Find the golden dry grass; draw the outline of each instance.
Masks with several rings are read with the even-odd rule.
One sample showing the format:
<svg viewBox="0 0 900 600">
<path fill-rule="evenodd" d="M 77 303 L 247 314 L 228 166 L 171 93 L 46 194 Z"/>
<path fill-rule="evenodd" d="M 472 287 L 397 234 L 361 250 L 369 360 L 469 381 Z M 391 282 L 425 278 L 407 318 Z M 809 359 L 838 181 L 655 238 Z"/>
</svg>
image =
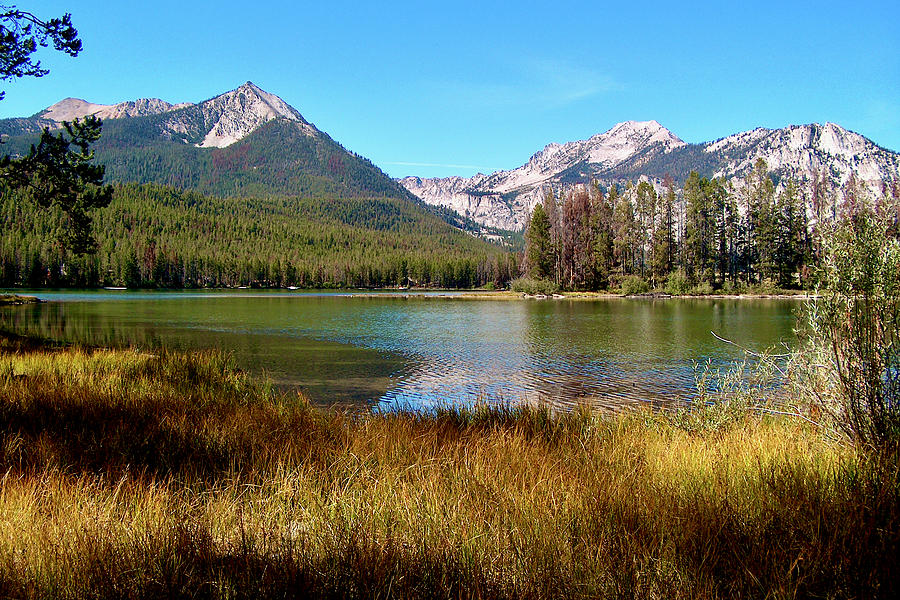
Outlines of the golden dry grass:
<svg viewBox="0 0 900 600">
<path fill-rule="evenodd" d="M 0 355 L 0 596 L 44 598 L 255 597 L 715 598 L 726 597 L 891 597 L 898 585 L 897 550 L 900 545 L 900 482 L 896 463 L 872 462 L 849 446 L 830 442 L 800 420 L 750 415 L 710 429 L 693 430 L 669 415 L 642 412 L 605 416 L 582 410 L 558 415 L 541 408 L 481 408 L 421 414 L 346 415 L 312 408 L 300 397 L 280 394 L 238 370 L 220 355 L 69 349 L 49 351 L 21 348 Z"/>
</svg>

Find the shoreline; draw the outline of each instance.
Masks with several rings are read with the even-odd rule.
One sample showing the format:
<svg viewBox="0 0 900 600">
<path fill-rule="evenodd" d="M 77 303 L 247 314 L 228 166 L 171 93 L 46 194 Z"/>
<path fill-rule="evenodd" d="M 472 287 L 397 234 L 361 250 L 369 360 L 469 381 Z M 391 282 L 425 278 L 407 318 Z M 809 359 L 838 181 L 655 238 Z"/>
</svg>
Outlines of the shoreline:
<svg viewBox="0 0 900 600">
<path fill-rule="evenodd" d="M 523 293 L 507 291 L 492 292 L 488 291 L 471 291 L 460 294 L 457 298 L 475 299 L 544 300 L 593 300 L 616 299 L 682 300 L 693 299 L 744 299 L 748 300 L 765 299 L 788 299 L 807 300 L 820 297 L 816 294 L 802 292 L 794 293 L 752 294 L 738 294 L 674 295 L 662 293 L 652 293 L 627 295 L 608 292 L 566 292 L 549 295 L 530 295 Z"/>
<path fill-rule="evenodd" d="M 26 295 L 26 296 L 15 294 L 8 294 L 4 293 L 0 295 L 0 306 L 17 306 L 22 305 L 43 303 L 47 302 L 35 296 Z"/>
<path fill-rule="evenodd" d="M 326 293 L 341 297 L 383 297 L 428 298 L 479 300 L 600 300 L 621 298 L 662 300 L 707 299 L 775 299 L 806 300 L 818 298 L 818 294 L 810 291 L 780 292 L 760 294 L 749 293 L 733 294 L 716 293 L 699 295 L 685 294 L 675 295 L 664 293 L 622 294 L 607 291 L 593 292 L 581 291 L 530 295 L 526 293 L 505 290 L 402 288 L 388 288 L 370 289 L 364 288 L 322 289 L 256 288 L 192 288 L 172 289 L 138 288 L 134 289 L 118 288 L 87 288 L 83 289 L 49 288 L 45 290 L 28 289 L 29 295 L 21 295 L 14 293 L 0 293 L 0 306 L 15 306 L 48 302 L 38 296 L 30 295 L 44 291 L 55 293 L 62 292 L 157 292 L 162 293 L 201 292 L 236 292 L 289 293 L 296 292 L 298 296 L 307 293 Z"/>
</svg>

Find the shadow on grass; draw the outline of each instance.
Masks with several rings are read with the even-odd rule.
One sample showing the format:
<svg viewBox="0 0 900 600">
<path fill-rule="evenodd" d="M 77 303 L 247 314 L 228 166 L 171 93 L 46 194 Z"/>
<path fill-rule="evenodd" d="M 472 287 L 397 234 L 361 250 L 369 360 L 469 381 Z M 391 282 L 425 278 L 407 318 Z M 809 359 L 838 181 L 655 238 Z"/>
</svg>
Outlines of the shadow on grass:
<svg viewBox="0 0 900 600">
<path fill-rule="evenodd" d="M 66 352 L 30 352 L 30 342 L 23 342 L 16 356 L 0 356 L 0 446 L 0 469 L 33 472 L 55 467 L 69 473 L 91 472 L 117 476 L 127 471 L 164 476 L 214 478 L 231 469 L 252 470 L 279 458 L 303 456 L 337 436 L 329 436 L 328 420 L 314 413 L 302 398 L 279 395 L 234 368 L 227 357 L 215 354 L 177 354 L 141 355 L 137 353 L 71 349 Z"/>
</svg>

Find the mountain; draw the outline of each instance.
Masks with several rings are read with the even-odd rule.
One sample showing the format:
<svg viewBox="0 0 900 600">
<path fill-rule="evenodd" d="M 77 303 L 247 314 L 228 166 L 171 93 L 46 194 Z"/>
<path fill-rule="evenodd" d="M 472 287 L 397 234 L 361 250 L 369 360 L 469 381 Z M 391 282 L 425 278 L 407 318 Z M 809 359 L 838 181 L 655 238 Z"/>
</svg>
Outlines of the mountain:
<svg viewBox="0 0 900 600">
<path fill-rule="evenodd" d="M 429 178 L 407 177 L 400 180 L 404 187 L 428 203 L 451 208 L 482 224 L 502 229 L 519 230 L 524 226 L 533 207 L 551 189 L 558 191 L 595 180 L 605 187 L 614 183 L 619 185 L 643 177 L 659 186 L 667 174 L 681 183 L 693 169 L 706 177 L 723 177 L 739 187 L 742 178 L 759 158 L 763 158 L 776 178 L 808 179 L 824 171 L 834 185 L 842 185 L 854 171 L 874 195 L 880 194 L 883 181 L 900 178 L 900 154 L 880 147 L 866 138 L 832 123 L 795 126 L 773 130 L 760 128 L 706 143 L 688 144 L 655 121 L 638 122 L 629 121 L 588 139 L 564 144 L 549 144 L 518 169 L 471 177 Z"/>
<path fill-rule="evenodd" d="M 105 120 L 110 119 L 147 116 L 168 112 L 192 105 L 188 102 L 174 105 L 155 98 L 124 102 L 113 105 L 105 105 L 93 104 L 77 98 L 67 98 L 36 114 L 36 118 L 51 121 L 58 123 L 88 116 L 93 115 Z"/>
<path fill-rule="evenodd" d="M 10 153 L 24 153 L 43 127 L 61 127 L 61 121 L 94 114 L 104 119 L 103 136 L 94 146 L 96 161 L 106 166 L 106 181 L 111 182 L 157 183 L 223 196 L 261 196 L 273 194 L 309 197 L 389 197 L 421 202 L 365 158 L 348 151 L 304 118 L 301 113 L 276 96 L 249 82 L 235 89 L 200 103 L 170 104 L 158 99 L 144 99 L 112 105 L 100 105 L 69 97 L 29 118 L 0 120 L 0 131 L 7 143 L 4 150 Z"/>
<path fill-rule="evenodd" d="M 92 115 L 104 120 L 153 115 L 171 111 L 191 105 L 190 103 L 171 104 L 156 98 L 134 100 L 111 105 L 94 104 L 78 98 L 70 98 L 62 100 L 41 111 L 29 118 L 17 118 L 0 120 L 0 133 L 6 136 L 14 136 L 40 133 L 43 128 L 60 129 L 64 121 L 70 121 Z"/>
<path fill-rule="evenodd" d="M 518 272 L 514 256 L 461 230 L 475 225 L 449 210 L 425 204 L 364 158 L 346 150 L 281 99 L 248 82 L 237 89 L 196 104 L 171 104 L 152 98 L 105 106 L 70 97 L 28 118 L 0 120 L 4 153 L 25 154 L 43 127 L 60 128 L 63 121 L 94 114 L 104 119 L 102 136 L 93 146 L 96 161 L 106 165 L 106 182 L 115 184 L 111 205 L 95 214 L 96 254 L 73 257 L 57 241 L 65 222 L 61 211 L 40 209 L 20 189 L 0 195 L 0 287 L 35 286 L 221 287 L 226 286 L 291 287 L 376 287 L 402 285 L 466 287 L 505 282 Z"/>
</svg>

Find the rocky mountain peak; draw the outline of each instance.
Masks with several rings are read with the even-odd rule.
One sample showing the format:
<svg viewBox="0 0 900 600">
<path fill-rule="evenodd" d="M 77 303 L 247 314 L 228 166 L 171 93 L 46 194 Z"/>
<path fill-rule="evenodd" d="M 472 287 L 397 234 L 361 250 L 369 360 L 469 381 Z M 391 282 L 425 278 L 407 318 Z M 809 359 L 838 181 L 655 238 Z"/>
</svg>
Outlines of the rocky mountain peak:
<svg viewBox="0 0 900 600">
<path fill-rule="evenodd" d="M 204 115 L 204 120 L 211 125 L 204 139 L 197 145 L 201 147 L 226 147 L 238 141 L 267 122 L 276 119 L 284 119 L 298 123 L 306 134 L 314 136 L 318 132 L 302 116 L 299 112 L 277 96 L 265 91 L 249 81 L 236 89 L 225 93 L 204 102 L 199 105 Z"/>
<path fill-rule="evenodd" d="M 653 136 L 662 133 L 666 136 L 675 137 L 672 133 L 655 120 L 643 121 L 630 120 L 618 123 L 608 130 L 605 134 L 610 135 Z"/>
<path fill-rule="evenodd" d="M 190 103 L 171 104 L 157 98 L 146 98 L 109 105 L 91 103 L 82 99 L 69 97 L 60 101 L 35 115 L 39 118 L 57 122 L 70 121 L 90 115 L 94 115 L 102 119 L 110 119 L 145 116 L 159 114 L 190 106 Z"/>
<path fill-rule="evenodd" d="M 626 121 L 617 124 L 607 131 L 594 136 L 587 141 L 593 145 L 601 144 L 608 146 L 626 146 L 636 149 L 641 149 L 656 143 L 661 143 L 667 148 L 672 148 L 684 145 L 683 141 L 666 128 L 653 119 L 649 121 Z"/>
<path fill-rule="evenodd" d="M 279 97 L 260 88 L 250 80 L 237 88 L 195 105 L 190 103 L 171 104 L 156 98 L 147 98 L 110 105 L 96 104 L 77 98 L 67 98 L 38 113 L 34 118 L 53 127 L 53 124 L 93 115 L 106 119 L 134 118 L 173 113 L 166 116 L 161 129 L 187 141 L 190 137 L 200 147 L 223 148 L 241 140 L 267 122 L 278 119 L 294 122 L 305 135 L 316 136 L 318 132 L 300 113 Z M 175 112 L 186 108 L 192 108 L 190 115 Z"/>
<path fill-rule="evenodd" d="M 788 126 L 782 129 L 757 129 L 739 133 L 709 143 L 687 144 L 656 121 L 626 121 L 586 140 L 548 144 L 519 168 L 463 179 L 400 180 L 407 189 L 428 203 L 449 207 L 484 224 L 514 231 L 523 227 L 533 207 L 551 189 L 559 193 L 595 179 L 605 186 L 643 179 L 660 186 L 666 174 L 683 181 L 691 170 L 696 170 L 704 176 L 724 178 L 737 187 L 759 158 L 766 160 L 768 169 L 780 177 L 810 180 L 812 176 L 827 173 L 835 186 L 841 185 L 853 172 L 876 198 L 884 181 L 900 178 L 900 154 L 881 148 L 863 136 L 832 123 Z"/>
</svg>

